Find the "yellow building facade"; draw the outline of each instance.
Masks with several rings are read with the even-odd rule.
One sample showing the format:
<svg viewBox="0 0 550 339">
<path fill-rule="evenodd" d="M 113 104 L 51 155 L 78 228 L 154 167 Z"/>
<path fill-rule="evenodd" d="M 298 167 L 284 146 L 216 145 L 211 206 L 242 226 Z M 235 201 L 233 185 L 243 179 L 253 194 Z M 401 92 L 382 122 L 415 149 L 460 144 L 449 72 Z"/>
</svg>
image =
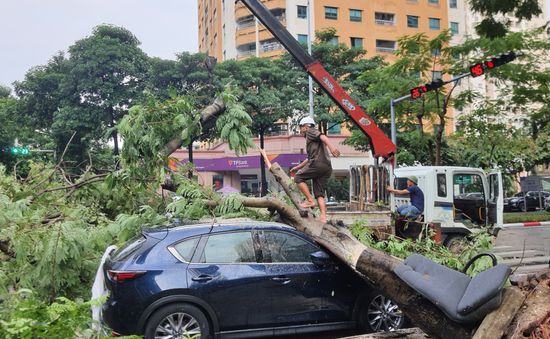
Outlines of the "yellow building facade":
<svg viewBox="0 0 550 339">
<path fill-rule="evenodd" d="M 430 39 L 449 27 L 449 0 L 268 0 L 260 0 L 299 42 L 308 42 L 308 33 L 332 27 L 336 29 L 337 40 L 333 43 L 343 43 L 350 47 L 361 47 L 367 51 L 367 57 L 381 55 L 391 61 L 397 48 L 398 37 L 424 32 Z M 266 57 L 273 57 L 284 53 L 284 48 L 262 24 L 258 22 L 252 14 L 240 1 L 230 0 L 199 0 L 199 51 L 215 57 L 220 61 L 231 59 L 243 59 L 251 56 Z M 452 133 L 454 127 L 452 109 L 448 114 L 447 134 Z"/>
<path fill-rule="evenodd" d="M 397 47 L 396 42 L 400 36 L 424 32 L 430 37 L 434 37 L 444 29 L 449 28 L 448 9 L 447 0 L 297 0 L 261 0 L 298 41 L 306 42 L 308 38 L 308 23 L 312 32 L 331 27 L 337 29 L 338 43 L 343 43 L 350 47 L 363 47 L 370 57 L 377 55 L 391 56 Z M 199 0 L 199 51 L 214 56 L 221 61 L 229 59 L 239 59 L 251 56 L 269 57 L 283 53 L 283 48 L 265 27 L 257 22 L 248 9 L 240 2 L 234 3 L 234 0 Z M 311 11 L 307 10 L 310 5 Z"/>
</svg>

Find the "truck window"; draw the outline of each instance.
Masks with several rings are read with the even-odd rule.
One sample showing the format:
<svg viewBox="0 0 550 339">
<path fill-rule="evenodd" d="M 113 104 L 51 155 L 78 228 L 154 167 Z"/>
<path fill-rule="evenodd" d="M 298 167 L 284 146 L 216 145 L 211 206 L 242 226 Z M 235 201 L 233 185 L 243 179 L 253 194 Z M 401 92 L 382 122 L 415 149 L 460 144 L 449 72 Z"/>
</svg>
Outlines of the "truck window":
<svg viewBox="0 0 550 339">
<path fill-rule="evenodd" d="M 454 197 L 459 199 L 478 200 L 478 199 L 483 200 L 484 198 L 484 188 L 482 179 L 480 175 L 476 174 L 454 174 L 453 179 Z"/>
<path fill-rule="evenodd" d="M 407 188 L 407 178 L 395 178 L 395 189 L 402 190 Z"/>
<path fill-rule="evenodd" d="M 437 174 L 437 184 L 438 196 L 441 197 L 447 197 L 446 174 L 442 173 L 443 174 Z"/>
</svg>

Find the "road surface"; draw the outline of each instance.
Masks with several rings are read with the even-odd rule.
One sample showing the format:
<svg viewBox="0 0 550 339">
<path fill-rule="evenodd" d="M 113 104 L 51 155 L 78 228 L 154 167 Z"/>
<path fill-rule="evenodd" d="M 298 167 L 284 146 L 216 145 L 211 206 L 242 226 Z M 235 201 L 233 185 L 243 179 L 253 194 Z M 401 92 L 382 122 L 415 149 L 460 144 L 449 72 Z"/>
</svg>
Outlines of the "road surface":
<svg viewBox="0 0 550 339">
<path fill-rule="evenodd" d="M 503 258 L 502 262 L 511 266 L 515 274 L 523 274 L 535 272 L 549 267 L 550 257 L 550 226 L 540 226 L 536 227 L 523 227 L 505 228 L 500 231 L 497 237 L 493 253 Z"/>
</svg>

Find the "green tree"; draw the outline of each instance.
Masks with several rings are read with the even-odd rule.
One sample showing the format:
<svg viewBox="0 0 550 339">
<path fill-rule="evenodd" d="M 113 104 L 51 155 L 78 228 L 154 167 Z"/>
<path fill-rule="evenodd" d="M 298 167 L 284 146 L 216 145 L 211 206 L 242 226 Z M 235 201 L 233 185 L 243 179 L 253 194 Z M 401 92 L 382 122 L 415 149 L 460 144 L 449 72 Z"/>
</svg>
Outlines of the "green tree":
<svg viewBox="0 0 550 339">
<path fill-rule="evenodd" d="M 58 112 L 59 117 L 54 124 L 54 128 L 57 134 L 66 138 L 69 131 L 77 131 L 77 139 L 83 140 L 86 145 L 92 140 L 100 140 L 108 132 L 114 143 L 114 154 L 119 154 L 118 138 L 115 126 L 128 111 L 129 107 L 138 101 L 145 87 L 145 80 L 148 64 L 148 59 L 144 52 L 138 47 L 140 43 L 132 33 L 124 28 L 108 25 L 101 25 L 94 28 L 92 35 L 78 41 L 73 45 L 69 47 L 69 69 L 62 83 L 62 88 L 65 94 L 65 100 L 64 109 Z"/>
<path fill-rule="evenodd" d="M 459 130 L 451 138 L 451 149 L 456 165 L 461 166 L 479 167 L 487 169 L 497 167 L 501 169 L 503 173 L 512 176 L 522 171 L 526 168 L 531 168 L 536 160 L 531 151 L 536 148 L 535 141 L 523 130 L 510 125 L 502 115 L 498 106 L 487 104 L 481 108 L 474 111 L 469 114 L 461 116 L 458 122 Z"/>
<path fill-rule="evenodd" d="M 507 117 L 509 125 L 514 120 L 518 120 L 522 128 L 522 132 L 532 139 L 538 147 L 537 156 L 532 156 L 533 162 L 525 162 L 527 171 L 534 165 L 548 163 L 547 151 L 543 148 L 547 145 L 550 116 L 550 66 L 550 42 L 545 34 L 544 27 L 530 31 L 510 33 L 503 37 L 493 39 L 483 38 L 467 40 L 464 44 L 452 48 L 452 53 L 458 57 L 457 61 L 453 68 L 455 74 L 464 71 L 464 65 L 482 61 L 490 57 L 513 50 L 518 54 L 518 59 L 509 64 L 490 70 L 485 76 L 488 83 L 497 89 L 499 94 L 494 100 L 483 102 L 481 109 L 489 112 L 498 111 L 500 116 Z M 457 108 L 480 100 L 478 99 L 483 95 L 474 89 L 470 89 L 461 93 L 456 99 Z"/>
<path fill-rule="evenodd" d="M 213 59 L 201 53 L 193 53 L 184 52 L 177 55 L 177 60 L 168 60 L 157 58 L 151 58 L 149 61 L 150 66 L 147 74 L 148 90 L 160 99 L 168 99 L 172 91 L 185 96 L 193 95 L 201 104 L 206 105 L 210 104 L 212 99 L 212 94 L 215 92 L 212 84 L 213 80 L 213 72 L 215 67 L 215 63 Z"/>
<path fill-rule="evenodd" d="M 429 82 L 448 75 L 451 58 L 448 46 L 450 35 L 450 31 L 444 31 L 431 40 L 423 33 L 402 37 L 398 39 L 397 59 L 391 64 L 365 70 L 358 79 L 364 85 L 367 96 L 364 100 L 366 110 L 380 121 L 390 121 L 390 102 L 392 98 L 401 97 L 411 89 L 423 82 Z M 444 135 L 445 127 L 448 123 L 448 110 L 452 101 L 451 97 L 454 87 L 448 87 L 424 94 L 421 99 L 414 102 L 406 101 L 400 103 L 396 110 L 397 116 L 396 120 L 398 132 L 398 161 L 402 164 L 420 163 L 425 164 L 439 165 L 444 164 L 446 160 L 443 155 L 445 144 Z M 366 148 L 366 139 L 355 130 L 354 135 L 346 142 L 358 148 Z"/>
<path fill-rule="evenodd" d="M 220 83 L 231 83 L 240 91 L 239 96 L 240 102 L 248 113 L 253 117 L 252 124 L 252 132 L 260 137 L 260 147 L 263 147 L 264 137 L 271 129 L 275 128 L 277 122 L 285 122 L 294 116 L 296 111 L 305 111 L 307 106 L 303 93 L 308 93 L 304 87 L 303 74 L 289 63 L 288 59 L 273 60 L 266 58 L 250 58 L 242 61 L 227 61 L 219 65 L 216 69 L 216 75 Z M 262 194 L 266 194 L 267 184 L 265 179 L 264 166 L 262 166 Z"/>
<path fill-rule="evenodd" d="M 383 59 L 379 57 L 370 58 L 370 59 L 365 58 L 367 51 L 362 48 L 350 48 L 346 45 L 342 43 L 336 43 L 337 39 L 337 31 L 333 28 L 328 28 L 315 33 L 316 39 L 312 46 L 312 53 L 314 58 L 320 61 L 323 66 L 339 83 L 361 107 L 365 107 L 366 91 L 366 84 L 359 79 L 362 72 L 380 67 L 383 63 Z M 340 124 L 351 119 L 335 105 L 331 98 L 315 83 L 314 88 L 315 95 L 314 100 L 315 116 L 321 131 L 326 132 L 332 126 Z M 302 93 L 307 96 L 307 90 Z"/>
<path fill-rule="evenodd" d="M 505 36 L 509 31 L 510 26 L 512 22 L 512 16 L 519 20 L 517 21 L 528 20 L 542 14 L 541 2 L 538 0 L 501 0 L 497 1 L 475 0 L 469 0 L 469 4 L 474 11 L 483 15 L 485 17 L 476 26 L 476 32 L 481 36 L 491 38 L 496 38 Z"/>
<path fill-rule="evenodd" d="M 5 98 L 10 96 L 11 94 L 11 90 L 10 88 L 6 86 L 0 85 L 0 98 Z"/>
<path fill-rule="evenodd" d="M 64 79 L 68 71 L 68 62 L 63 53 L 58 53 L 52 57 L 46 65 L 33 67 L 27 72 L 23 81 L 14 84 L 16 94 L 19 98 L 19 106 L 18 110 L 24 119 L 25 124 L 31 126 L 35 129 L 45 133 L 50 133 L 56 112 L 62 107 L 65 95 L 62 90 L 61 83 Z"/>
</svg>

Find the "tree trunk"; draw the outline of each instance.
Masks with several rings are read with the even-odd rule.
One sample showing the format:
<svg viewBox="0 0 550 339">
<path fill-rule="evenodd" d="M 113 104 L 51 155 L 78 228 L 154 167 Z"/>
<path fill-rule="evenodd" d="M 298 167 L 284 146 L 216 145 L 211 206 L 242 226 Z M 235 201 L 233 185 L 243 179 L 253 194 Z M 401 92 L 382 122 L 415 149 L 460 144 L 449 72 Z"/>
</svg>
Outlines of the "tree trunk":
<svg viewBox="0 0 550 339">
<path fill-rule="evenodd" d="M 222 97 L 217 97 L 214 102 L 214 103 L 208 106 L 201 111 L 201 122 L 203 129 L 207 129 L 211 127 L 218 115 L 222 114 L 225 109 L 225 104 Z M 181 147 L 183 143 L 182 137 L 178 135 L 174 137 L 167 143 L 165 145 L 163 149 L 163 155 L 168 156 Z"/>
<path fill-rule="evenodd" d="M 393 269 L 400 264 L 400 260 L 384 253 L 367 247 L 357 240 L 347 228 L 339 227 L 328 224 L 324 224 L 314 219 L 311 215 L 306 218 L 297 218 L 294 210 L 292 218 L 284 217 L 293 220 L 289 224 L 312 237 L 355 271 L 367 281 L 373 284 L 399 305 L 404 313 L 419 327 L 425 332 L 434 337 L 443 338 L 471 338 L 470 329 L 449 320 L 437 307 L 414 291 L 393 273 Z M 290 179 L 278 164 L 268 164 L 271 172 L 286 192 L 293 191 L 289 184 Z"/>
</svg>

